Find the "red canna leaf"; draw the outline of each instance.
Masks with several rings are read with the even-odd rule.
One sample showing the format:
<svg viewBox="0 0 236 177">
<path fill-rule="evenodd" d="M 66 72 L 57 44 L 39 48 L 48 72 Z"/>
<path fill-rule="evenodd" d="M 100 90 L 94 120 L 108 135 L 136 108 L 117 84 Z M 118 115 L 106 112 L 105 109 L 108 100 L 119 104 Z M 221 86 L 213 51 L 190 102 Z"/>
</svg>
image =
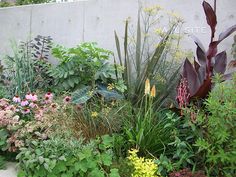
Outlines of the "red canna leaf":
<svg viewBox="0 0 236 177">
<path fill-rule="evenodd" d="M 227 64 L 227 55 L 225 51 L 222 52 L 216 55 L 215 59 L 214 70 L 215 72 L 223 74 L 225 73 Z"/>
<path fill-rule="evenodd" d="M 194 35 L 190 35 L 190 36 L 194 41 L 197 46 L 201 48 L 201 49 L 205 54 L 205 49 L 203 45 L 199 39 L 195 36 Z"/>
<path fill-rule="evenodd" d="M 183 70 L 183 77 L 187 79 L 188 84 L 189 88 L 190 96 L 194 95 L 197 91 L 200 85 L 199 78 L 198 80 L 198 75 L 193 66 L 187 58 L 184 63 Z"/>
<path fill-rule="evenodd" d="M 216 53 L 217 55 L 218 48 L 217 50 L 217 45 L 220 44 L 216 41 L 212 42 L 211 42 L 209 46 L 209 48 L 207 52 L 207 58 L 210 59 L 213 57 L 215 57 Z"/>
<path fill-rule="evenodd" d="M 198 71 L 201 65 L 200 64 L 198 60 L 198 58 L 197 60 L 194 56 L 194 67 L 196 71 Z"/>
<path fill-rule="evenodd" d="M 193 98 L 197 98 L 195 97 L 200 98 L 206 98 L 206 97 L 209 93 L 211 90 L 212 85 L 211 78 L 207 78 L 199 88 L 196 93 L 191 97 Z"/>
<path fill-rule="evenodd" d="M 211 35 L 212 39 L 214 38 L 215 30 L 217 23 L 217 18 L 215 13 L 213 9 L 210 4 L 205 1 L 203 1 L 203 5 L 202 3 L 206 17 L 207 22 L 208 24 L 211 28 L 212 36 Z"/>
<path fill-rule="evenodd" d="M 197 50 L 197 52 L 196 50 L 198 60 L 201 66 L 206 66 L 207 59 L 206 54 L 198 45 Z"/>
</svg>

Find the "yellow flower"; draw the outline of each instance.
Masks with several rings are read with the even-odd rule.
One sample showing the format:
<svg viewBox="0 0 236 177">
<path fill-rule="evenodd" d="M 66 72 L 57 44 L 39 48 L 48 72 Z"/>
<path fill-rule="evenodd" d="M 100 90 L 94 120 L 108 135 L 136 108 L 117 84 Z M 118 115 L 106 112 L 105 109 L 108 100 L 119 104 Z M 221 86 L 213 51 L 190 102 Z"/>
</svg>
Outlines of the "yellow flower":
<svg viewBox="0 0 236 177">
<path fill-rule="evenodd" d="M 148 79 L 146 79 L 145 84 L 145 93 L 144 91 L 145 95 L 149 95 L 150 93 L 150 80 Z"/>
<path fill-rule="evenodd" d="M 99 115 L 98 114 L 96 111 L 91 113 L 91 117 L 95 118 Z"/>
<path fill-rule="evenodd" d="M 114 88 L 114 84 L 108 84 L 107 89 L 108 90 L 113 90 Z"/>
<path fill-rule="evenodd" d="M 93 90 L 89 91 L 87 94 L 90 96 L 92 96 L 94 92 L 93 91 Z"/>
<path fill-rule="evenodd" d="M 162 7 L 158 5 L 155 6 L 143 8 L 145 9 L 143 11 L 147 14 L 151 16 L 157 14 L 158 11 L 162 10 Z"/>
<path fill-rule="evenodd" d="M 156 88 L 154 84 L 151 90 L 151 95 L 150 93 L 151 97 L 155 97 L 156 95 Z"/>
</svg>

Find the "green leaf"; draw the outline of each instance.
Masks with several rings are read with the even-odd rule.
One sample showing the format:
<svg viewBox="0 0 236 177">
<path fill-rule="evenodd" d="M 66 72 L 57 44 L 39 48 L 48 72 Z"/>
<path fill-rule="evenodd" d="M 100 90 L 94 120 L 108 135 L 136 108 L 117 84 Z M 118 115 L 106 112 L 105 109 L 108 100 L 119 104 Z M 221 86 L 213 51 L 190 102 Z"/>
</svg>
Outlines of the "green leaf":
<svg viewBox="0 0 236 177">
<path fill-rule="evenodd" d="M 117 91 L 113 90 L 108 90 L 106 89 L 108 88 L 103 85 L 98 85 L 98 88 L 97 93 L 98 93 L 102 96 L 108 101 L 115 100 L 123 99 L 123 95 L 119 94 Z"/>
<path fill-rule="evenodd" d="M 101 158 L 104 165 L 109 166 L 112 164 L 112 156 L 108 154 L 104 153 L 102 155 L 101 153 Z"/>
<path fill-rule="evenodd" d="M 76 171 L 80 171 L 80 170 L 84 173 L 86 173 L 88 169 L 87 162 L 85 161 L 81 161 L 76 163 L 75 164 L 75 169 Z"/>
<path fill-rule="evenodd" d="M 120 177 L 119 172 L 119 170 L 115 168 L 114 168 L 110 170 L 110 177 Z"/>
<path fill-rule="evenodd" d="M 92 97 L 94 93 L 90 94 L 89 92 L 91 89 L 91 87 L 89 86 L 85 86 L 81 88 L 72 93 L 72 102 L 76 104 L 81 104 L 85 103 Z"/>
<path fill-rule="evenodd" d="M 105 177 L 104 173 L 100 170 L 98 169 L 94 169 L 93 171 L 89 173 L 88 177 Z"/>
</svg>

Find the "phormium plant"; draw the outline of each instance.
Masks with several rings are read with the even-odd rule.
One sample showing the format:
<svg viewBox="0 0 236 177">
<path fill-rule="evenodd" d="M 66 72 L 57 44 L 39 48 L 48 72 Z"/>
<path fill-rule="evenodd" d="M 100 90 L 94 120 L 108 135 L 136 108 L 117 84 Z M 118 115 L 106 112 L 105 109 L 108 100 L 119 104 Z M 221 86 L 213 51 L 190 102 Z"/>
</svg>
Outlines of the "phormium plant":
<svg viewBox="0 0 236 177">
<path fill-rule="evenodd" d="M 194 58 L 194 65 L 187 59 L 185 60 L 183 68 L 182 79 L 186 81 L 187 89 L 188 92 L 184 101 L 187 103 L 194 98 L 205 98 L 211 90 L 212 86 L 212 78 L 216 72 L 217 73 L 224 74 L 226 70 L 227 62 L 227 56 L 226 51 L 218 52 L 217 48 L 220 43 L 231 34 L 236 31 L 236 24 L 226 30 L 225 32 L 222 32 L 217 40 L 215 40 L 215 34 L 217 22 L 216 9 L 216 0 L 215 3 L 215 9 L 212 8 L 210 4 L 204 1 L 202 5 L 205 13 L 207 22 L 211 29 L 211 36 L 209 45 L 208 50 L 205 50 L 201 42 L 197 37 L 193 36 L 194 41 L 197 46 L 196 55 L 197 53 L 197 58 Z M 224 75 L 224 79 L 230 79 L 232 74 Z M 177 97 L 179 104 L 181 101 L 180 97 Z"/>
</svg>

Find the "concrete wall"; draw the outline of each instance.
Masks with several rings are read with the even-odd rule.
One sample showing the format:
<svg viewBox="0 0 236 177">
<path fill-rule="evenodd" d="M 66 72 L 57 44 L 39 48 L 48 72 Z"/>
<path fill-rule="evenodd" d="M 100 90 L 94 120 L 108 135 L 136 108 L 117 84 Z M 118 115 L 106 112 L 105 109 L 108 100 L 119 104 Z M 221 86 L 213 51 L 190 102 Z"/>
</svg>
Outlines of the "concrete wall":
<svg viewBox="0 0 236 177">
<path fill-rule="evenodd" d="M 182 16 L 185 21 L 185 23 L 182 29 L 191 33 L 191 31 L 201 39 L 206 46 L 209 40 L 209 29 L 206 23 L 204 13 L 201 6 L 202 0 L 143 0 L 139 2 L 138 0 L 86 0 L 70 3 L 60 3 L 23 6 L 18 7 L 0 8 L 0 57 L 9 52 L 10 50 L 10 44 L 9 40 L 13 39 L 17 40 L 26 40 L 30 35 L 34 36 L 38 34 L 52 36 L 55 42 L 69 47 L 77 44 L 83 41 L 96 41 L 102 47 L 115 51 L 114 30 L 116 30 L 121 37 L 124 31 L 124 21 L 127 17 L 131 17 L 131 21 L 135 22 L 137 15 L 138 8 L 141 4 L 147 6 L 155 4 L 159 4 L 165 9 L 171 11 L 173 10 Z M 218 20 L 219 24 L 217 28 L 219 32 L 236 23 L 236 0 L 219 0 L 217 8 Z M 187 49 L 195 49 L 194 43 L 186 36 L 182 43 L 183 47 Z M 229 49 L 234 41 L 232 37 L 222 43 L 221 49 Z M 208 0 L 208 2 L 213 3 L 213 0 Z"/>
</svg>

